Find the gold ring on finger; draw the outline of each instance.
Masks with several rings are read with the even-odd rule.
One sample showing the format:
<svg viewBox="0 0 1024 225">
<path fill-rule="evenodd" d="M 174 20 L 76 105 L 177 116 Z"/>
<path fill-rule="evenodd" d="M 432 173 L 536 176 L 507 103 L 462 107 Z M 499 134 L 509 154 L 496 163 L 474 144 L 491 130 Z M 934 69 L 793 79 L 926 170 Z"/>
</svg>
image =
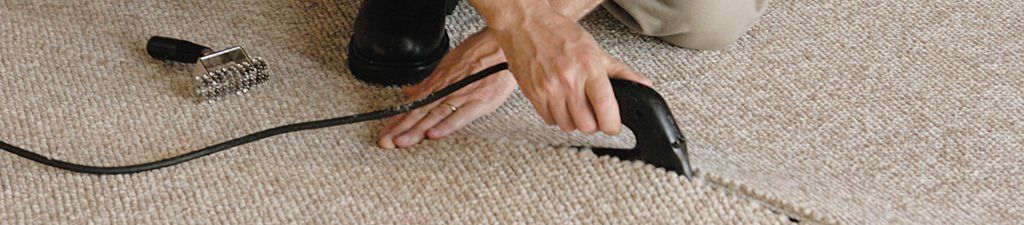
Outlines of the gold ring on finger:
<svg viewBox="0 0 1024 225">
<path fill-rule="evenodd" d="M 441 103 L 442 106 L 444 106 L 448 107 L 451 111 L 453 113 L 457 111 L 458 109 L 457 107 L 451 104 L 446 102 L 447 103 Z"/>
</svg>

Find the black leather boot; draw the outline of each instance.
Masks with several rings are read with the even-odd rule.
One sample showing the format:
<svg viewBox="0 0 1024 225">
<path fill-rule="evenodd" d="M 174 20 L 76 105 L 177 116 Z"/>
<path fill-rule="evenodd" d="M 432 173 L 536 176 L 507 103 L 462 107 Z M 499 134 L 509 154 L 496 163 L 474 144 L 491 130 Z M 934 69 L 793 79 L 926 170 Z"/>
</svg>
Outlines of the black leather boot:
<svg viewBox="0 0 1024 225">
<path fill-rule="evenodd" d="M 458 5 L 458 0 L 365 0 L 362 4 L 355 22 L 354 31 L 349 43 L 348 64 L 353 74 L 359 79 L 373 84 L 386 85 L 402 85 L 418 83 L 431 73 L 449 49 L 449 38 L 445 28 L 445 17 Z"/>
</svg>

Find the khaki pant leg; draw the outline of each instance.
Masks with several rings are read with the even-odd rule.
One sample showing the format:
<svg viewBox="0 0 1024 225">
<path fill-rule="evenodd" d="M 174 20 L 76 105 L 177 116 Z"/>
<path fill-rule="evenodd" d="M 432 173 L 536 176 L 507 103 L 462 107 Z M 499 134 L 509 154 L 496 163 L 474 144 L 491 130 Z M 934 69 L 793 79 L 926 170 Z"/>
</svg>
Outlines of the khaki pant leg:
<svg viewBox="0 0 1024 225">
<path fill-rule="evenodd" d="M 707 50 L 724 48 L 738 39 L 764 14 L 768 0 L 607 0 L 602 4 L 605 8 L 626 25 L 632 29 L 645 35 L 657 37 L 672 44 L 686 48 Z"/>
</svg>

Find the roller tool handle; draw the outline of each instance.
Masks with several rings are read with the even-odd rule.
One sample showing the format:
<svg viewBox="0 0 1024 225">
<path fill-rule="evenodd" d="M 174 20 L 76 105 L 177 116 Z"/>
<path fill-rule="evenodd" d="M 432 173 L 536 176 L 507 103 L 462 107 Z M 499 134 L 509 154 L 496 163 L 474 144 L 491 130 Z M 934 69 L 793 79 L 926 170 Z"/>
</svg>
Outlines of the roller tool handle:
<svg viewBox="0 0 1024 225">
<path fill-rule="evenodd" d="M 157 36 L 153 36 L 148 40 L 146 46 L 147 52 L 152 58 L 163 60 L 168 60 L 185 63 L 195 63 L 207 52 L 212 52 L 212 50 L 208 47 L 193 43 L 188 41 L 165 37 Z"/>
<path fill-rule="evenodd" d="M 626 80 L 612 79 L 611 83 L 618 103 L 623 124 L 633 132 L 636 139 L 636 146 L 632 149 L 592 148 L 596 155 L 609 155 L 625 160 L 639 160 L 691 178 L 693 173 L 689 163 L 685 139 L 679 130 L 674 118 L 664 99 L 653 89 L 642 84 Z"/>
</svg>

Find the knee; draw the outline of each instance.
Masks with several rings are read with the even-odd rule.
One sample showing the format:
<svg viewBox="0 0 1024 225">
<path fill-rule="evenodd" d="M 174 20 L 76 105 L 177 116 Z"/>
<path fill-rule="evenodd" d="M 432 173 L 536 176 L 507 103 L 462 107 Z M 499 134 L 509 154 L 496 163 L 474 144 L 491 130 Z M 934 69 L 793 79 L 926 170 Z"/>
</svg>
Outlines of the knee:
<svg viewBox="0 0 1024 225">
<path fill-rule="evenodd" d="M 702 50 L 712 50 L 725 48 L 736 41 L 747 32 L 752 25 L 762 16 L 768 0 L 692 0 L 687 2 L 680 15 L 685 15 L 685 29 L 680 33 L 658 37 L 662 40 L 681 47 Z"/>
</svg>

